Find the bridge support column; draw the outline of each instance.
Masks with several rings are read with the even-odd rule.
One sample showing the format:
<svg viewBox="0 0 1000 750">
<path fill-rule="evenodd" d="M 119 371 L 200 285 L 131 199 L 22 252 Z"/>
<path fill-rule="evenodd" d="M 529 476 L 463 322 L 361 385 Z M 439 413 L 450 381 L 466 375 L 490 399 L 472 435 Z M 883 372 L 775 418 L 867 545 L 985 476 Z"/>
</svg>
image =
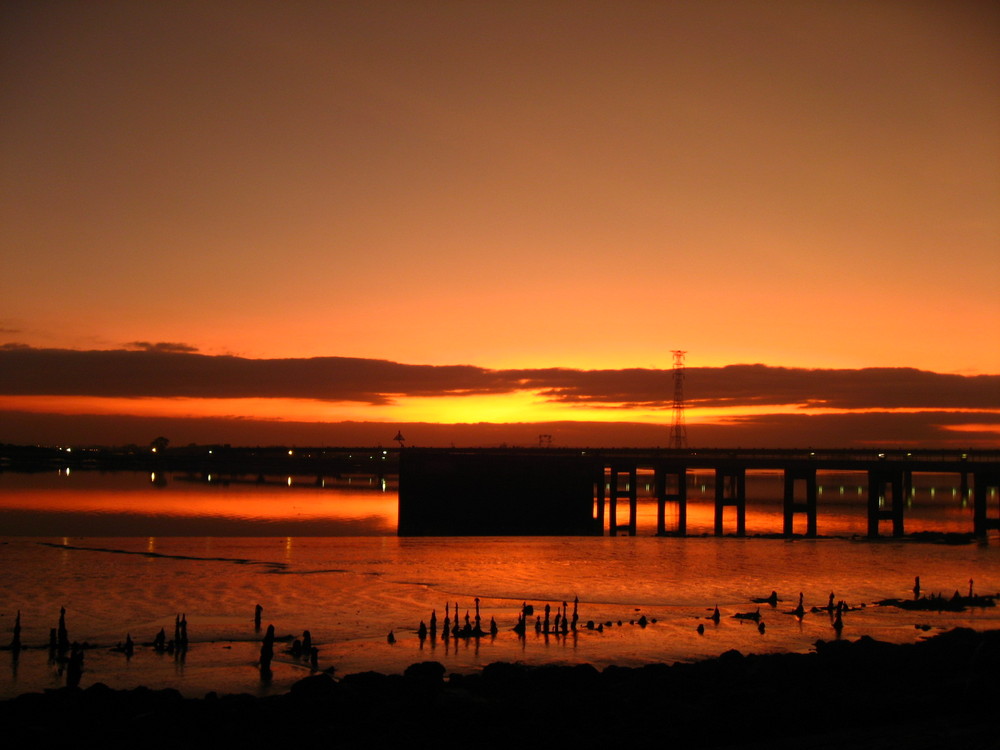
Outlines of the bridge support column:
<svg viewBox="0 0 1000 750">
<path fill-rule="evenodd" d="M 594 478 L 595 492 L 595 504 L 593 517 L 594 523 L 594 529 L 592 533 L 603 536 L 605 523 L 606 509 L 606 475 L 603 463 L 595 472 Z"/>
<path fill-rule="evenodd" d="M 682 466 L 669 467 L 659 466 L 654 469 L 654 482 L 657 501 L 657 536 L 686 536 L 687 507 L 687 494 L 686 467 Z M 677 528 L 669 533 L 666 529 L 666 513 L 665 508 L 667 502 L 676 502 L 678 506 Z"/>
<path fill-rule="evenodd" d="M 817 487 L 816 470 L 813 466 L 808 468 L 786 468 L 784 472 L 784 501 L 783 508 L 784 512 L 783 535 L 789 537 L 793 536 L 794 530 L 794 515 L 798 512 L 806 512 L 807 522 L 806 537 L 817 537 Z M 797 502 L 795 496 L 796 482 L 805 482 L 805 500 Z"/>
<path fill-rule="evenodd" d="M 632 536 L 636 536 L 637 524 L 637 469 L 634 464 L 624 465 L 611 465 L 610 470 L 609 519 L 609 532 L 611 536 L 616 536 L 619 531 L 625 532 Z M 629 520 L 627 524 L 618 524 L 617 517 L 617 506 L 619 498 L 626 498 L 629 503 Z M 621 479 L 624 475 L 626 483 L 625 488 L 621 488 Z"/>
<path fill-rule="evenodd" d="M 991 490 L 996 491 L 1000 495 L 1000 472 L 992 472 L 981 471 L 973 473 L 974 519 L 974 535 L 981 537 L 986 537 L 989 529 L 1000 529 L 1000 516 L 990 518 L 988 512 L 988 497 Z"/>
<path fill-rule="evenodd" d="M 723 536 L 724 507 L 731 506 L 736 507 L 737 523 L 736 535 L 740 537 L 745 536 L 746 484 L 746 471 L 744 467 L 729 469 L 717 468 L 715 474 L 715 517 L 714 532 L 716 536 Z"/>
<path fill-rule="evenodd" d="M 908 473 L 897 467 L 880 466 L 868 470 L 868 537 L 878 537 L 880 521 L 887 520 L 892 521 L 892 536 L 899 537 L 904 535 L 903 513 L 905 505 L 908 481 L 906 481 Z"/>
</svg>

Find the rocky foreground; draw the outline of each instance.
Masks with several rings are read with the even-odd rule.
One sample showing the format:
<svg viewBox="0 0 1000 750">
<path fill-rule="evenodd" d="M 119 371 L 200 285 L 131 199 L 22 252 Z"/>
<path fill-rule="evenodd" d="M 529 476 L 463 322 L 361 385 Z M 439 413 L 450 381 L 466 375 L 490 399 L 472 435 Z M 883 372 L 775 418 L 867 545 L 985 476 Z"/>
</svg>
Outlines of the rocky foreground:
<svg viewBox="0 0 1000 750">
<path fill-rule="evenodd" d="M 448 675 L 436 661 L 413 665 L 403 675 L 355 674 L 336 680 L 322 673 L 297 682 L 288 694 L 263 698 L 237 694 L 185 700 L 175 690 L 112 690 L 98 683 L 85 689 L 60 689 L 0 702 L 0 724 L 7 747 L 83 747 L 96 740 L 99 747 L 166 748 L 216 746 L 246 748 L 320 747 L 549 748 L 675 747 L 924 748 L 958 746 L 964 748 L 1000 748 L 1000 722 L 996 721 L 1000 682 L 1000 633 L 956 629 L 913 645 L 892 645 L 865 637 L 856 641 L 818 642 L 814 653 L 746 656 L 732 650 L 715 659 L 692 664 L 653 664 L 638 668 L 608 667 L 601 672 L 588 665 L 531 667 L 506 663 L 491 664 L 475 675 Z"/>
</svg>

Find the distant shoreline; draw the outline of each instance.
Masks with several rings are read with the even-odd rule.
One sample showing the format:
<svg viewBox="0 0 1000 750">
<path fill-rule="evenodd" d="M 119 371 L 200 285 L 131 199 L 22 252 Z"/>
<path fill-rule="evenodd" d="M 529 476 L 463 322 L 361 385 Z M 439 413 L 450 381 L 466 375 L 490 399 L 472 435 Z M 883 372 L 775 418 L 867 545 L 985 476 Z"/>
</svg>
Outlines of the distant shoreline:
<svg viewBox="0 0 1000 750">
<path fill-rule="evenodd" d="M 548 665 L 533 667 L 509 663 L 492 663 L 476 674 L 446 674 L 440 662 L 416 663 L 399 676 L 367 672 L 335 679 L 322 673 L 298 681 L 287 694 L 258 698 L 243 694 L 184 699 L 176 690 L 113 690 L 100 684 L 26 694 L 0 703 L 0 720 L 8 737 L 44 743 L 99 739 L 104 747 L 176 747 L 180 741 L 223 742 L 228 746 L 286 746 L 290 743 L 332 742 L 338 747 L 389 746 L 422 742 L 473 747 L 610 747 L 636 743 L 687 743 L 701 747 L 756 746 L 848 747 L 917 748 L 956 745 L 984 747 L 997 740 L 994 712 L 1000 692 L 1000 631 L 955 629 L 912 644 L 895 645 L 863 637 L 855 641 L 817 642 L 813 653 L 746 655 L 733 651 L 694 664 L 651 664 L 637 668 Z"/>
<path fill-rule="evenodd" d="M 288 446 L 241 447 L 226 445 L 195 445 L 154 450 L 147 446 L 63 448 L 56 447 L 0 445 L 0 471 L 30 473 L 68 467 L 74 470 L 211 473 L 232 476 L 319 475 L 331 476 L 350 473 L 377 474 L 397 474 L 399 448 L 346 447 L 324 448 L 295 448 Z"/>
</svg>

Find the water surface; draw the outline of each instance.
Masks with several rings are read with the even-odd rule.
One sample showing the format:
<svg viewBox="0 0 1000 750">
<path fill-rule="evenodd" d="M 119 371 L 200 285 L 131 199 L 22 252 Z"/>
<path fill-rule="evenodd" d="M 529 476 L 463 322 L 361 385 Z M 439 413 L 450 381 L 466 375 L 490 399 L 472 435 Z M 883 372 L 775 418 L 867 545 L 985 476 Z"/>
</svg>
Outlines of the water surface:
<svg viewBox="0 0 1000 750">
<path fill-rule="evenodd" d="M 967 593 L 970 578 L 977 593 L 1000 592 L 1000 544 L 995 536 L 983 543 L 951 545 L 865 539 L 864 497 L 847 476 L 823 485 L 818 539 L 703 537 L 712 528 L 712 487 L 692 486 L 688 538 L 655 538 L 655 502 L 642 502 L 637 537 L 396 538 L 394 483 L 362 476 L 320 486 L 306 478 L 268 484 L 189 481 L 184 478 L 78 472 L 41 475 L 0 474 L 0 556 L 5 574 L 0 581 L 0 642 L 10 642 L 16 612 L 21 610 L 23 652 L 0 652 L 0 697 L 56 686 L 63 681 L 45 646 L 64 605 L 71 639 L 89 642 L 83 684 L 172 686 L 197 697 L 209 691 L 264 693 L 283 690 L 310 671 L 307 663 L 279 652 L 271 682 L 263 682 L 255 665 L 261 635 L 253 629 L 254 605 L 264 606 L 264 624 L 273 623 L 279 635 L 298 636 L 307 628 L 318 645 L 320 668 L 334 667 L 340 674 L 365 670 L 398 671 L 415 662 L 434 658 L 453 671 L 468 671 L 497 660 L 634 664 L 712 657 L 734 647 L 745 652 L 808 651 L 816 640 L 836 637 L 827 613 L 791 614 L 801 591 L 807 607 L 825 605 L 831 592 L 855 608 L 845 616 L 844 638 L 867 635 L 903 643 L 951 626 L 1000 627 L 997 607 L 956 613 L 912 612 L 873 605 L 886 597 L 912 597 L 913 578 L 919 574 L 924 592 Z M 946 486 L 920 484 L 907 511 L 908 530 L 970 531 L 972 510 Z M 446 605 L 474 618 L 477 596 L 484 625 L 494 617 L 500 629 L 496 638 L 420 642 L 416 627 L 435 610 L 440 624 Z M 523 604 L 571 608 L 579 599 L 580 630 L 565 637 L 529 633 L 521 640 L 511 629 Z M 747 523 L 749 533 L 780 531 L 780 479 L 759 477 L 751 491 Z M 138 644 L 151 641 L 161 626 L 171 635 L 176 614 L 185 613 L 192 643 L 184 656 L 159 654 L 141 646 L 131 660 L 110 650 L 129 633 Z M 758 609 L 750 600 L 773 590 L 784 600 L 775 608 L 760 606 L 765 632 L 732 616 Z M 718 626 L 706 617 L 717 603 L 723 616 Z M 600 633 L 583 625 L 609 623 Z M 647 626 L 629 625 L 645 615 Z M 386 643 L 390 629 L 398 642 Z"/>
</svg>

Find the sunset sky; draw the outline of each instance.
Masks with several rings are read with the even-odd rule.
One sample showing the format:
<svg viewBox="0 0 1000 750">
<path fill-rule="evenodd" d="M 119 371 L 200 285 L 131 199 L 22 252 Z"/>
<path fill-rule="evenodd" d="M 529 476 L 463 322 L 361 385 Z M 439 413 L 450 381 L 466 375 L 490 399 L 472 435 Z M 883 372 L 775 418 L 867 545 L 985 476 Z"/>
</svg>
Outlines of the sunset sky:
<svg viewBox="0 0 1000 750">
<path fill-rule="evenodd" d="M 176 442 L 387 444 L 399 428 L 416 444 L 530 443 L 547 431 L 557 444 L 667 445 L 673 393 L 671 350 L 686 350 L 689 441 L 695 444 L 940 444 L 1000 446 L 1000 9 L 997 2 L 641 1 L 371 1 L 53 2 L 3 3 L 0 19 L 0 442 L 146 443 L 161 432 Z"/>
</svg>

